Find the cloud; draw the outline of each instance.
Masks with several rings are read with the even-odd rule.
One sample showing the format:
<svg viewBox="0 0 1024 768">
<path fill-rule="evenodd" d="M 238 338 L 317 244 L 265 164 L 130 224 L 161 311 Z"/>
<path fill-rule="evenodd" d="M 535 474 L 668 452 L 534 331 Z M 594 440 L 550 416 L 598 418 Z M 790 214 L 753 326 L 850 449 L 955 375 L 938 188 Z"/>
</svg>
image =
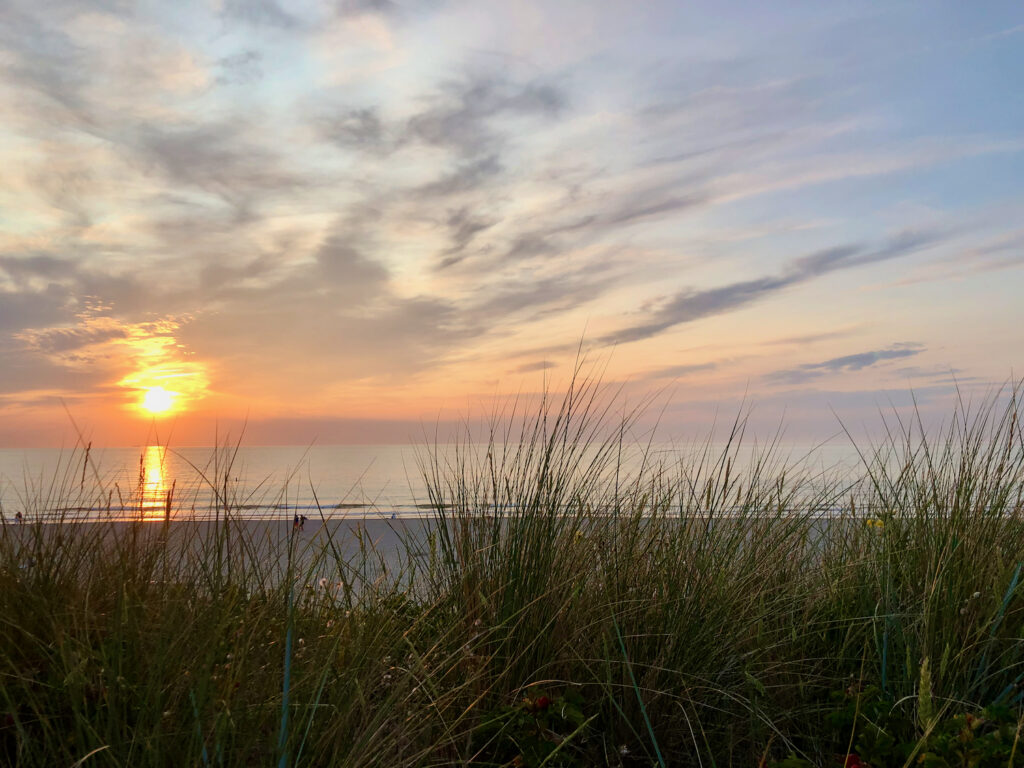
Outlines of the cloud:
<svg viewBox="0 0 1024 768">
<path fill-rule="evenodd" d="M 173 183 L 212 192 L 239 209 L 270 194 L 281 193 L 308 187 L 312 181 L 308 177 L 286 168 L 281 157 L 275 152 L 246 139 L 248 126 L 237 120 L 224 122 L 195 124 L 185 127 L 168 128 L 149 125 L 140 132 L 134 148 Z"/>
<path fill-rule="evenodd" d="M 222 13 L 226 18 L 245 22 L 256 25 L 266 25 L 286 30 L 291 30 L 299 27 L 299 19 L 285 11 L 275 0 L 226 0 L 222 7 Z"/>
<path fill-rule="evenodd" d="M 440 297 L 400 293 L 387 266 L 379 259 L 375 231 L 380 213 L 365 207 L 334 220 L 308 254 L 287 264 L 269 255 L 261 263 L 248 265 L 261 279 L 246 282 L 230 281 L 210 294 L 210 310 L 199 312 L 183 331 L 183 340 L 203 358 L 223 360 L 230 375 L 244 381 L 247 369 L 258 368 L 265 392 L 252 394 L 261 397 L 272 391 L 300 390 L 306 393 L 331 387 L 331 383 L 358 380 L 387 380 L 400 375 L 413 375 L 455 351 L 467 339 L 486 332 L 486 328 L 470 325 L 451 300 Z M 270 370 L 264 365 L 268 357 L 279 361 Z"/>
<path fill-rule="evenodd" d="M 78 45 L 57 25 L 42 23 L 30 14 L 9 5 L 0 12 L 0 47 L 13 53 L 13 59 L 6 68 L 5 76 L 26 90 L 31 97 L 41 95 L 73 113 L 84 114 L 87 110 L 82 93 L 88 81 L 88 67 L 84 66 L 86 51 Z"/>
<path fill-rule="evenodd" d="M 504 169 L 496 153 L 465 162 L 459 163 L 453 171 L 438 179 L 422 186 L 417 190 L 418 194 L 426 198 L 434 198 L 461 194 L 475 190 L 499 176 Z"/>
<path fill-rule="evenodd" d="M 88 399 L 97 395 L 133 399 L 138 391 L 160 384 L 186 398 L 202 398 L 208 386 L 207 366 L 187 354 L 176 336 L 187 318 L 167 317 L 139 322 L 126 321 L 111 314 L 111 307 L 98 302 L 87 302 L 70 319 L 43 327 L 23 329 L 5 338 L 0 335 L 0 352 L 5 360 L 5 375 L 0 391 L 8 394 L 7 405 L 25 407 L 44 404 L 48 398 Z"/>
<path fill-rule="evenodd" d="M 17 257 L 9 255 L 0 255 L 0 270 L 16 287 L 25 287 L 38 282 L 55 283 L 64 282 L 78 273 L 78 266 L 71 260 L 57 257 L 47 253 L 34 253 Z"/>
<path fill-rule="evenodd" d="M 931 367 L 911 366 L 905 366 L 895 369 L 895 373 L 907 379 L 926 379 L 932 384 L 950 384 L 955 386 L 991 383 L 991 380 L 978 376 L 969 375 L 959 368 L 935 366 Z"/>
<path fill-rule="evenodd" d="M 535 232 L 528 232 L 519 235 L 511 242 L 503 255 L 505 261 L 518 261 L 538 256 L 548 255 L 556 251 L 557 247 L 550 234 Z"/>
<path fill-rule="evenodd" d="M 257 82 L 263 78 L 263 71 L 261 66 L 264 57 L 260 51 L 248 48 L 221 58 L 216 62 L 218 71 L 217 83 L 221 85 L 249 85 Z"/>
<path fill-rule="evenodd" d="M 638 221 L 684 210 L 707 202 L 707 198 L 703 195 L 696 194 L 692 195 L 672 196 L 665 199 L 652 201 L 644 195 L 639 196 L 631 205 L 625 205 L 602 216 L 598 216 L 586 222 L 586 225 L 595 225 L 608 228 L 612 228 Z"/>
<path fill-rule="evenodd" d="M 73 299 L 71 293 L 66 287 L 55 284 L 49 284 L 45 288 L 11 291 L 0 291 L 0 333 L 11 333 L 25 328 L 57 322 L 68 315 L 67 309 Z"/>
<path fill-rule="evenodd" d="M 168 293 L 161 293 L 159 284 L 152 280 L 142 281 L 136 269 L 128 274 L 102 269 L 102 263 L 84 258 L 93 254 L 89 248 L 83 248 L 78 258 L 59 257 L 46 253 L 31 253 L 24 255 L 0 255 L 0 334 L 6 332 L 14 335 L 26 329 L 44 329 L 52 327 L 66 327 L 76 323 L 82 312 L 89 312 L 98 307 L 110 308 L 116 306 L 116 315 L 123 318 L 140 312 L 152 314 L 154 306 L 160 305 L 166 308 L 171 302 L 164 297 L 176 295 L 170 284 L 162 286 Z M 4 289 L 5 277 L 9 287 Z"/>
<path fill-rule="evenodd" d="M 388 271 L 380 263 L 368 258 L 362 253 L 357 244 L 358 238 L 349 236 L 343 231 L 335 231 L 326 238 L 316 254 L 316 258 L 320 273 L 326 282 L 336 291 L 335 300 L 352 303 L 371 299 L 379 293 L 388 280 Z"/>
<path fill-rule="evenodd" d="M 335 115 L 319 117 L 316 121 L 322 136 L 341 148 L 380 152 L 391 151 L 395 148 L 386 132 L 386 128 L 377 109 L 372 108 L 347 109 Z"/>
<path fill-rule="evenodd" d="M 765 379 L 789 383 L 800 383 L 834 373 L 847 373 L 860 371 L 886 361 L 913 357 L 925 351 L 923 345 L 908 342 L 895 345 L 887 349 L 875 350 L 832 358 L 821 362 L 805 364 L 793 369 L 777 371 L 767 375 Z"/>
<path fill-rule="evenodd" d="M 400 5 L 392 0 L 338 0 L 336 7 L 338 13 L 343 16 L 354 15 L 358 15 L 366 13 L 375 13 L 383 15 L 390 15 L 399 13 L 401 9 Z"/>
<path fill-rule="evenodd" d="M 14 338 L 0 336 L 0 356 L 3 360 L 3 374 L 0 378 L 0 392 L 11 396 L 10 403 L 23 397 L 24 393 L 47 392 L 91 392 L 102 386 L 107 377 L 106 372 L 95 368 L 70 368 L 28 347 L 21 341 Z"/>
<path fill-rule="evenodd" d="M 578 243 L 597 240 L 640 222 L 651 221 L 705 204 L 709 199 L 701 194 L 680 195 L 660 189 L 632 189 L 611 195 L 610 199 L 588 202 L 585 206 L 573 205 L 549 225 L 539 228 L 531 221 L 531 229 L 519 230 L 501 255 L 504 260 L 522 260 L 551 254 L 560 250 L 566 241 Z"/>
<path fill-rule="evenodd" d="M 536 183 L 529 168 L 521 169 L 519 151 L 526 121 L 545 126 L 563 114 L 569 105 L 565 91 L 549 79 L 518 80 L 513 73 L 475 70 L 467 66 L 464 75 L 428 87 L 420 98 L 411 100 L 418 107 L 407 117 L 389 116 L 379 105 L 319 104 L 308 109 L 310 123 L 319 138 L 346 152 L 347 162 L 356 163 L 368 179 L 389 178 L 378 193 L 373 183 L 363 185 L 364 201 L 390 209 L 396 227 L 421 219 L 432 219 L 446 230 L 450 244 L 435 251 L 435 269 L 444 269 L 486 252 L 496 257 L 505 252 L 513 260 L 524 256 L 531 247 L 530 234 L 508 210 L 514 205 L 502 186 L 527 171 L 522 183 L 528 188 Z M 381 159 L 387 159 L 390 168 L 413 167 L 417 172 L 406 177 L 417 181 L 403 184 L 400 178 L 382 172 Z M 435 212 L 440 203 L 449 213 L 439 221 Z M 538 233 L 532 241 L 538 245 L 549 233 Z"/>
<path fill-rule="evenodd" d="M 1004 232 L 982 244 L 951 255 L 945 261 L 969 272 L 987 272 L 1018 267 L 1024 264 L 1024 231 L 1017 230 Z"/>
<path fill-rule="evenodd" d="M 596 261 L 583 267 L 560 268 L 551 273 L 510 281 L 500 281 L 494 291 L 483 285 L 479 290 L 480 298 L 464 306 L 462 311 L 468 319 L 489 327 L 494 327 L 510 321 L 536 320 L 546 316 L 574 309 L 596 299 L 621 278 L 612 263 Z"/>
<path fill-rule="evenodd" d="M 83 151 L 82 138 L 93 137 L 120 146 L 124 130 L 138 121 L 153 120 L 164 122 L 177 115 L 181 105 L 200 94 L 211 84 L 203 60 L 178 37 L 158 33 L 159 25 L 140 24 L 141 17 L 109 4 L 84 0 L 80 3 L 6 4 L 0 11 L 0 52 L 5 62 L 4 108 L 13 117 L 8 126 L 23 129 L 25 135 L 53 148 L 64 146 Z"/>
<path fill-rule="evenodd" d="M 806 345 L 833 339 L 848 337 L 854 332 L 854 328 L 845 328 L 836 330 L 818 333 L 804 334 L 757 342 L 759 346 L 772 345 Z"/>
<path fill-rule="evenodd" d="M 199 271 L 199 293 L 203 296 L 215 297 L 231 291 L 249 281 L 256 280 L 266 276 L 275 268 L 276 264 L 272 256 L 268 254 L 262 254 L 248 261 L 237 264 L 218 262 L 204 264 Z"/>
<path fill-rule="evenodd" d="M 445 223 L 449 231 L 450 247 L 444 251 L 442 259 L 437 268 L 442 269 L 453 265 L 464 259 L 466 250 L 478 234 L 482 233 L 494 226 L 494 221 L 474 215 L 469 207 L 463 207 L 450 212 Z"/>
<path fill-rule="evenodd" d="M 60 327 L 31 330 L 21 333 L 17 337 L 26 342 L 29 347 L 44 354 L 57 355 L 75 351 L 88 346 L 99 345 L 111 340 L 128 338 L 128 331 L 119 325 L 111 324 L 106 326 L 92 327 Z"/>
<path fill-rule="evenodd" d="M 183 333 L 183 340 L 201 356 L 221 361 L 221 371 L 232 380 L 235 396 L 256 398 L 283 398 L 282 402 L 323 394 L 348 381 L 395 382 L 436 366 L 482 329 L 467 328 L 451 303 L 425 296 L 401 298 L 387 291 L 370 300 L 347 303 L 331 291 L 317 291 L 301 274 L 285 285 L 239 291 L 213 311 L 198 315 Z M 267 359 L 278 361 L 268 368 Z"/>
<path fill-rule="evenodd" d="M 682 364 L 656 369 L 648 372 L 643 375 L 643 379 L 673 379 L 682 378 L 697 373 L 713 370 L 719 367 L 719 363 L 715 362 L 707 362 L 696 364 Z"/>
<path fill-rule="evenodd" d="M 802 368 L 809 370 L 822 370 L 831 372 L 848 371 L 857 371 L 882 361 L 915 356 L 925 350 L 919 344 L 911 347 L 904 346 L 900 348 L 870 351 L 835 358 L 818 363 L 802 366 Z"/>
<path fill-rule="evenodd" d="M 491 122 L 498 117 L 555 117 L 565 109 L 567 102 L 565 94 L 552 83 L 536 82 L 519 85 L 504 76 L 478 74 L 459 81 L 450 82 L 433 98 L 430 106 L 411 117 L 406 124 L 405 139 L 430 145 L 447 148 L 464 157 L 491 156 L 504 141 Z"/>
<path fill-rule="evenodd" d="M 557 364 L 546 360 L 542 360 L 522 364 L 509 371 L 509 373 L 526 373 L 538 371 L 545 371 L 558 366 Z"/>
<path fill-rule="evenodd" d="M 861 246 L 849 245 L 835 247 L 793 260 L 778 276 L 768 276 L 737 282 L 706 290 L 685 289 L 671 298 L 645 322 L 616 331 L 601 338 L 603 344 L 620 344 L 647 339 L 676 326 L 742 308 L 783 290 L 812 280 L 828 273 L 901 257 L 914 253 L 936 242 L 938 238 L 937 233 L 924 233 L 902 233 L 877 249 L 869 250 Z"/>
</svg>

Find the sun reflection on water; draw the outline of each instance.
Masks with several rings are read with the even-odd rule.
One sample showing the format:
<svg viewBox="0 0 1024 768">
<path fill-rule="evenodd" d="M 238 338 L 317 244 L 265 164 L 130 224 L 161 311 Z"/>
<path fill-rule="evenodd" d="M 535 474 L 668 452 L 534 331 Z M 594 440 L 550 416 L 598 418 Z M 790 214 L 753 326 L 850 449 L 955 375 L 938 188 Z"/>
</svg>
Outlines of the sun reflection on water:
<svg viewBox="0 0 1024 768">
<path fill-rule="evenodd" d="M 140 509 L 142 519 L 149 520 L 169 519 L 172 513 L 173 497 L 175 482 L 168 483 L 165 458 L 167 448 L 160 446 L 147 446 L 140 457 L 139 473 Z"/>
</svg>

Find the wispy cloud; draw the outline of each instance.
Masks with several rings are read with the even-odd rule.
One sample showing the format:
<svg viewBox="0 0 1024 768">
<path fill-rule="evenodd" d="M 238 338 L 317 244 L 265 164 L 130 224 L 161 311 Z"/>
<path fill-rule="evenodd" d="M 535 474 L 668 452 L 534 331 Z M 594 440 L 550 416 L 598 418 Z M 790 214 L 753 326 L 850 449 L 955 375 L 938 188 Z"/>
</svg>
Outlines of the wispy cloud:
<svg viewBox="0 0 1024 768">
<path fill-rule="evenodd" d="M 225 0 L 221 11 L 228 20 L 236 20 L 258 25 L 267 25 L 288 30 L 294 29 L 299 26 L 299 20 L 288 12 L 278 3 L 274 0 Z"/>
<path fill-rule="evenodd" d="M 856 372 L 888 361 L 913 357 L 925 351 L 924 345 L 907 342 L 898 344 L 886 349 L 874 350 L 836 357 L 821 362 L 804 364 L 792 369 L 777 371 L 766 376 L 767 380 L 789 383 L 800 383 L 830 374 Z"/>
<path fill-rule="evenodd" d="M 341 14 L 346 15 L 350 15 L 366 13 L 395 14 L 401 12 L 401 6 L 392 0 L 338 0 L 336 4 L 337 11 Z"/>
<path fill-rule="evenodd" d="M 647 339 L 676 326 L 738 309 L 786 289 L 812 280 L 825 274 L 906 256 L 919 251 L 937 242 L 938 233 L 903 233 L 875 250 L 855 245 L 838 246 L 793 260 L 781 274 L 737 282 L 706 290 L 687 289 L 676 294 L 645 321 L 604 336 L 601 341 L 606 344 L 621 344 Z"/>
<path fill-rule="evenodd" d="M 296 169 L 288 168 L 278 153 L 246 139 L 249 126 L 238 120 L 222 123 L 204 123 L 171 129 L 151 125 L 140 132 L 135 147 L 139 155 L 175 184 L 210 192 L 221 197 L 230 204 L 241 210 L 269 195 L 292 193 L 317 182 L 314 175 L 299 174 Z"/>
<path fill-rule="evenodd" d="M 526 373 L 538 371 L 545 371 L 557 367 L 558 364 L 545 360 L 520 364 L 510 371 L 510 373 Z"/>
<path fill-rule="evenodd" d="M 683 378 L 694 374 L 713 370 L 719 367 L 719 363 L 713 361 L 704 363 L 692 364 L 682 364 L 665 367 L 653 370 L 644 374 L 642 378 L 649 379 L 674 379 Z"/>
</svg>

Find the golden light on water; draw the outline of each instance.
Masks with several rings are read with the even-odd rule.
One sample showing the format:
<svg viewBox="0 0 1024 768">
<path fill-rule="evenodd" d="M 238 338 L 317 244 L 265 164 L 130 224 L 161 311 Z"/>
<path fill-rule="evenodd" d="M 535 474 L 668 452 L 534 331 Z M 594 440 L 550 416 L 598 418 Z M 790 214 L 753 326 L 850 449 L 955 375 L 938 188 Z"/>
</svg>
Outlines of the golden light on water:
<svg viewBox="0 0 1024 768">
<path fill-rule="evenodd" d="M 140 459 L 139 476 L 142 518 L 149 520 L 165 519 L 169 515 L 172 503 L 173 487 L 168 485 L 165 461 L 166 449 L 160 446 L 147 446 Z"/>
<path fill-rule="evenodd" d="M 165 413 L 171 410 L 174 406 L 177 393 L 169 391 L 159 386 L 154 386 L 146 390 L 144 394 L 140 405 L 142 409 L 155 415 Z"/>
</svg>

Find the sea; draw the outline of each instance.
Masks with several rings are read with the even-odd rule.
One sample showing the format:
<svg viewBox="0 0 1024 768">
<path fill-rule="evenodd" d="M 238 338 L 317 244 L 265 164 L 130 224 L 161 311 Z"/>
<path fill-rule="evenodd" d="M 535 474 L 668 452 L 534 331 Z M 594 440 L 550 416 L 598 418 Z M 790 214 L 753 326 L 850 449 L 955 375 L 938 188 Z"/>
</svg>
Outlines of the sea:
<svg viewBox="0 0 1024 768">
<path fill-rule="evenodd" d="M 153 520 L 214 520 L 227 507 L 233 515 L 254 519 L 277 519 L 304 516 L 400 518 L 430 516 L 432 506 L 425 472 L 436 459 L 443 465 L 457 463 L 457 455 L 483 457 L 487 446 L 341 445 L 285 446 L 181 447 L 149 446 L 77 449 L 0 449 L 0 517 L 10 523 L 19 512 L 25 521 L 130 519 Z M 858 463 L 857 452 L 842 444 L 793 445 L 776 448 L 776 466 L 800 466 L 823 479 L 855 474 Z M 642 446 L 623 452 L 621 472 L 624 479 L 633 476 L 643 461 L 663 466 L 669 473 L 704 450 L 716 456 L 725 446 Z M 741 452 L 731 471 L 741 473 L 752 452 Z"/>
</svg>

